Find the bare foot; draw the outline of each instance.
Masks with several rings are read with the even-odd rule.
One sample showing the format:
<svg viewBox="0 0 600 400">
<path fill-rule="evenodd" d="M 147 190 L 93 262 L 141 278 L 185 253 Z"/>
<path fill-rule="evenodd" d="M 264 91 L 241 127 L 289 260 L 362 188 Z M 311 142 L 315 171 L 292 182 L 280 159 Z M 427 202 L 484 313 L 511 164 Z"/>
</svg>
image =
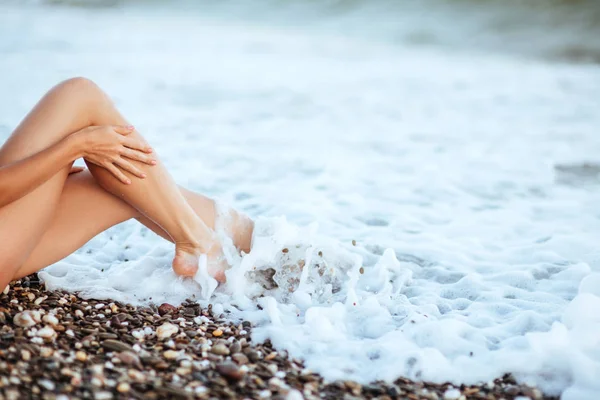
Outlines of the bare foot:
<svg viewBox="0 0 600 400">
<path fill-rule="evenodd" d="M 176 250 L 172 265 L 174 272 L 178 275 L 186 277 L 194 277 L 198 270 L 199 266 L 199 258 L 202 253 L 206 254 L 208 259 L 208 263 L 207 267 L 209 275 L 221 283 L 226 281 L 224 271 L 229 267 L 226 261 L 219 241 L 214 241 L 207 251 L 203 251 L 200 246 L 187 244 L 176 244 Z"/>
<path fill-rule="evenodd" d="M 174 271 L 177 275 L 187 277 L 193 277 L 196 273 L 198 269 L 199 265 L 199 258 L 201 253 L 199 248 L 192 246 L 180 245 L 176 245 L 175 256 L 173 260 L 172 265 Z"/>
</svg>

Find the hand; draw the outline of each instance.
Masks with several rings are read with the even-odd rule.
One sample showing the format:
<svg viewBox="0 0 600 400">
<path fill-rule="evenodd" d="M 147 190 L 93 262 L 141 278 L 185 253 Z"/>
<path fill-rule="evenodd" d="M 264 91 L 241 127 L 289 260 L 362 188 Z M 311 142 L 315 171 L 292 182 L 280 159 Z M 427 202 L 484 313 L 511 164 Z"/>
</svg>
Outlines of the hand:
<svg viewBox="0 0 600 400">
<path fill-rule="evenodd" d="M 134 127 L 130 126 L 93 126 L 83 129 L 71 135 L 80 140 L 81 156 L 87 161 L 106 169 L 122 182 L 129 185 L 131 181 L 122 171 L 126 171 L 140 178 L 145 178 L 146 176 L 142 171 L 132 164 L 129 160 L 134 160 L 142 162 L 149 165 L 155 165 L 156 161 L 150 154 L 153 150 L 143 140 L 128 136 L 134 131 Z"/>
</svg>

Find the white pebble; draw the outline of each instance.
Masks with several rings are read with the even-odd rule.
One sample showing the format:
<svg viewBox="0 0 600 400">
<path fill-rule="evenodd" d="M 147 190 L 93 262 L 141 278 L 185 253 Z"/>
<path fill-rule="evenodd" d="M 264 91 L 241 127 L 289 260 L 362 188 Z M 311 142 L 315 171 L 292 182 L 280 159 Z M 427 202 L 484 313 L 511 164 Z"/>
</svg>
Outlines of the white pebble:
<svg viewBox="0 0 600 400">
<path fill-rule="evenodd" d="M 35 310 L 28 310 L 17 314 L 15 316 L 13 319 L 14 324 L 20 327 L 31 327 L 42 321 L 41 320 L 41 315 L 39 311 Z"/>
<path fill-rule="evenodd" d="M 38 385 L 42 386 L 45 389 L 49 391 L 53 391 L 55 387 L 54 383 L 51 381 L 46 379 L 42 379 L 37 381 Z"/>
<path fill-rule="evenodd" d="M 444 394 L 444 400 L 456 400 L 460 399 L 461 395 L 462 395 L 460 391 L 458 389 L 454 388 L 450 388 L 446 390 Z"/>
<path fill-rule="evenodd" d="M 56 331 L 53 328 L 49 326 L 45 326 L 45 327 L 41 329 L 36 332 L 36 336 L 46 339 L 53 340 L 57 335 Z"/>
<path fill-rule="evenodd" d="M 44 296 L 42 297 L 41 297 L 35 300 L 34 304 L 36 305 L 40 305 L 42 302 L 48 298 L 48 296 Z"/>
<path fill-rule="evenodd" d="M 285 399 L 286 400 L 303 400 L 304 398 L 301 393 L 297 390 L 295 389 L 293 389 L 289 391 Z"/>
<path fill-rule="evenodd" d="M 48 314 L 43 317 L 43 321 L 49 324 L 54 326 L 58 325 L 59 321 L 57 317 L 56 319 L 56 316 L 52 314 Z"/>
<path fill-rule="evenodd" d="M 8 294 L 10 289 L 10 285 L 8 285 L 4 288 L 3 293 L 3 294 L 7 295 Z"/>
</svg>

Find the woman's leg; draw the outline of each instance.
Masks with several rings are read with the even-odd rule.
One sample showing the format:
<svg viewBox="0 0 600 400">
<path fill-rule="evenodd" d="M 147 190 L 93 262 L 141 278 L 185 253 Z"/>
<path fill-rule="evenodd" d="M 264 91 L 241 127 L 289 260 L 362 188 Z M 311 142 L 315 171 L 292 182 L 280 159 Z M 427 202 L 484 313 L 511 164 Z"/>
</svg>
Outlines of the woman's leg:
<svg viewBox="0 0 600 400">
<path fill-rule="evenodd" d="M 17 272 L 14 279 L 21 278 L 39 270 L 67 256 L 79 248 L 96 235 L 117 224 L 132 218 L 136 218 L 149 228 L 167 240 L 171 240 L 168 234 L 157 225 L 142 215 L 138 210 L 101 188 L 88 171 L 70 175 L 67 179 L 52 221 L 40 241 L 31 253 L 29 257 Z M 214 203 L 211 199 L 183 188 L 179 188 L 188 202 L 199 215 L 206 215 L 205 222 L 209 228 L 214 229 L 215 218 L 206 211 L 214 209 Z M 239 248 L 248 252 L 252 232 L 237 224 L 233 243 Z"/>
<path fill-rule="evenodd" d="M 55 87 L 46 94 L 20 124 L 0 149 L 0 165 L 5 165 L 28 157 L 55 143 L 71 133 L 90 125 L 90 121 L 85 110 L 92 106 L 75 81 L 68 81 Z M 0 287 L 4 287 L 13 277 L 17 269 L 23 264 L 46 230 L 53 217 L 54 211 L 58 204 L 65 180 L 69 174 L 69 165 L 33 191 L 18 200 L 0 208 Z"/>
<path fill-rule="evenodd" d="M 70 134 L 93 124 L 111 124 L 107 121 L 123 120 L 105 95 L 90 81 L 80 78 L 75 78 L 61 83 L 48 92 L 17 128 L 0 150 L 0 165 L 14 162 L 34 154 Z M 48 227 L 58 203 L 69 169 L 65 168 L 41 186 L 22 198 L 0 209 L 0 287 L 4 287 L 15 276 L 15 272 L 24 264 Z M 161 165 L 157 174 L 146 173 L 152 178 L 152 184 L 143 186 L 143 191 L 136 185 L 133 190 L 122 193 L 111 177 L 106 176 L 105 171 L 92 166 L 93 172 L 104 187 L 128 199 L 148 217 L 155 211 L 158 218 L 151 218 L 167 232 L 169 237 L 184 244 L 178 250 L 180 270 L 191 274 L 196 267 L 198 250 L 197 243 L 188 244 L 180 231 L 194 231 L 198 226 L 199 217 L 195 212 L 189 213 L 191 206 L 180 203 L 182 196 L 178 189 L 172 196 L 164 192 L 171 190 L 174 183 Z M 241 225 L 251 234 L 252 222 L 244 217 L 240 217 Z M 161 201 L 158 206 L 150 204 L 157 194 Z M 171 203 L 184 209 L 180 213 Z M 165 178 L 166 185 L 161 185 L 160 177 Z M 179 224 L 183 229 L 176 229 Z M 204 231 L 209 229 L 204 225 Z M 210 211 L 206 210 L 203 215 Z"/>
<path fill-rule="evenodd" d="M 140 162 L 132 161 L 146 175 L 146 179 L 137 179 L 127 172 L 123 172 L 131 178 L 132 184 L 124 185 L 108 171 L 95 165 L 88 163 L 91 172 L 94 177 L 103 188 L 126 202 L 135 208 L 143 215 L 161 227 L 170 237 L 175 244 L 176 250 L 173 266 L 176 273 L 186 276 L 193 276 L 198 268 L 198 260 L 201 253 L 206 253 L 210 256 L 217 257 L 221 254 L 220 246 L 212 230 L 204 223 L 202 219 L 213 218 L 214 209 L 202 210 L 200 217 L 188 203 L 176 184 L 159 159 L 156 166 L 149 166 Z M 119 113 L 108 96 L 91 81 L 83 81 L 83 85 L 88 97 L 95 99 L 95 106 L 91 111 L 91 125 L 129 125 L 128 121 Z M 209 273 L 224 279 L 222 263 L 212 262 L 209 266 Z M 130 134 L 141 138 L 138 132 Z"/>
</svg>

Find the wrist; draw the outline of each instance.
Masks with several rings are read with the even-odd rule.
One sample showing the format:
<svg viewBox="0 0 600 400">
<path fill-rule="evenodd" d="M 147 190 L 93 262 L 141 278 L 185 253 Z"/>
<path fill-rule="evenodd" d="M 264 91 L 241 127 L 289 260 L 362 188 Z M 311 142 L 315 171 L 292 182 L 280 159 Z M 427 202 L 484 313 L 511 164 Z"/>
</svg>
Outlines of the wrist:
<svg viewBox="0 0 600 400">
<path fill-rule="evenodd" d="M 66 147 L 66 151 L 65 153 L 69 155 L 70 161 L 73 161 L 80 158 L 84 157 L 84 146 L 83 141 L 81 135 L 75 133 L 66 137 L 63 141 Z"/>
</svg>

